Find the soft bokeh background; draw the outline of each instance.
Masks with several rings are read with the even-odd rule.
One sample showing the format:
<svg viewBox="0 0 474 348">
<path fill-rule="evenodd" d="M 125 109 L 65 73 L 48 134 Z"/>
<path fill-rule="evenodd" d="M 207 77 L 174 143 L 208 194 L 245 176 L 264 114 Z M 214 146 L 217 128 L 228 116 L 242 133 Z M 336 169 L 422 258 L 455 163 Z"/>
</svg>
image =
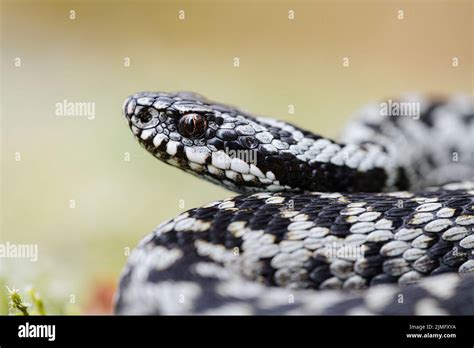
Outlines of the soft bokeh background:
<svg viewBox="0 0 474 348">
<path fill-rule="evenodd" d="M 46 298 L 46 311 L 64 313 L 106 313 L 110 311 L 110 298 L 130 248 L 162 221 L 187 209 L 233 194 L 160 163 L 141 149 L 129 132 L 121 114 L 122 104 L 127 95 L 143 90 L 192 90 L 219 101 L 231 103 L 258 114 L 264 114 L 287 120 L 325 135 L 336 136 L 347 118 L 356 109 L 371 100 L 394 96 L 409 90 L 441 94 L 456 92 L 473 93 L 473 5 L 472 1 L 239 1 L 75 1 L 1 0 L 2 77 L 1 84 L 2 142 L 1 242 L 38 244 L 39 262 L 17 259 L 0 259 L 2 284 L 23 288 L 31 283 Z M 64 100 L 75 102 L 95 102 L 96 116 L 92 121 L 83 116 L 55 116 L 55 104 Z M 2 285 L 0 292 L 5 313 L 5 292 Z M 288 114 L 289 104 L 295 105 L 295 114 Z M 349 67 L 343 67 L 343 57 L 349 57 Z M 16 57 L 21 58 L 21 67 L 15 67 Z M 459 66 L 453 67 L 453 57 L 459 59 Z M 76 19 L 69 19 L 71 9 L 75 11 Z M 184 10 L 185 20 L 179 20 L 180 10 Z M 294 11 L 294 20 L 288 18 L 290 9 Z M 76 208 L 70 209 L 70 200 L 75 200 Z M 123 66 L 127 56 L 131 67 Z M 233 66 L 237 56 L 241 66 Z M 22 161 L 14 160 L 20 152 Z"/>
</svg>

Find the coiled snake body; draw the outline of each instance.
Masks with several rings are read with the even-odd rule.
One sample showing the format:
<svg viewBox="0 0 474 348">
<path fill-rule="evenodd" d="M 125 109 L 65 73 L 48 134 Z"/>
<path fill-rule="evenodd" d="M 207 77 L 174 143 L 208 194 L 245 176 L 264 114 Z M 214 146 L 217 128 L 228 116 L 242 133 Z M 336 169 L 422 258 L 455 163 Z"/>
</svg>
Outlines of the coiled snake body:
<svg viewBox="0 0 474 348">
<path fill-rule="evenodd" d="M 340 143 L 314 134 L 284 122 L 250 115 L 238 109 L 213 102 L 193 93 L 161 93 L 143 92 L 131 96 L 125 101 L 124 112 L 130 129 L 143 147 L 160 160 L 230 189 L 244 194 L 190 210 L 158 226 L 133 252 L 123 273 L 116 299 L 116 313 L 124 314 L 474 314 L 474 184 L 471 180 L 474 173 L 474 104 L 471 97 L 460 96 L 435 101 L 412 95 L 392 102 L 370 105 L 359 111 L 349 123 Z"/>
</svg>

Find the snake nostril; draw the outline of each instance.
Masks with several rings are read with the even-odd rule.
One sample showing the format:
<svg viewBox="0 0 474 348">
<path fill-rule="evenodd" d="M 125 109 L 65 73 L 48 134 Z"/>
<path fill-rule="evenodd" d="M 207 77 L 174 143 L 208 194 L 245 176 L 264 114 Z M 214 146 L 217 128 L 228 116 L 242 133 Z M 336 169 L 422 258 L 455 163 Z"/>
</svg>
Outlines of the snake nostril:
<svg viewBox="0 0 474 348">
<path fill-rule="evenodd" d="M 154 127 L 160 123 L 159 113 L 156 109 L 152 108 L 143 108 L 139 110 L 135 110 L 136 113 L 129 116 L 130 120 L 135 126 L 143 129 L 150 128 Z"/>
<path fill-rule="evenodd" d="M 153 116 L 148 109 L 143 109 L 145 110 L 141 110 L 136 116 L 137 118 L 141 123 L 145 124 L 151 121 L 153 117 Z"/>
</svg>

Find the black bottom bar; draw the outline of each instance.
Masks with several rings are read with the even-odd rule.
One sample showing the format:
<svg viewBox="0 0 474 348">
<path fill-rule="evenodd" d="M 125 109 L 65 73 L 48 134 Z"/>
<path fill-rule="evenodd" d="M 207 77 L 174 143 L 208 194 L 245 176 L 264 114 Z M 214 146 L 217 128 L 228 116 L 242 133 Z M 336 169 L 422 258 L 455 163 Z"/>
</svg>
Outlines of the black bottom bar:
<svg viewBox="0 0 474 348">
<path fill-rule="evenodd" d="M 474 347 L 474 332 L 473 317 L 437 317 L 433 316 L 411 317 L 340 317 L 336 316 L 318 317 L 218 317 L 214 316 L 202 317 L 180 317 L 176 316 L 160 317 L 125 316 L 57 316 L 35 317 L 3 316 L 0 320 L 0 346 L 4 348 L 19 345 L 90 344 L 129 344 L 135 346 L 147 344 L 220 344 L 218 345 L 251 343 L 260 344 L 272 344 L 277 343 L 292 346 L 306 344 L 313 346 L 323 343 L 327 345 L 342 344 L 346 345 L 371 344 L 382 346 L 387 344 L 425 346 L 435 346 L 440 345 Z"/>
</svg>

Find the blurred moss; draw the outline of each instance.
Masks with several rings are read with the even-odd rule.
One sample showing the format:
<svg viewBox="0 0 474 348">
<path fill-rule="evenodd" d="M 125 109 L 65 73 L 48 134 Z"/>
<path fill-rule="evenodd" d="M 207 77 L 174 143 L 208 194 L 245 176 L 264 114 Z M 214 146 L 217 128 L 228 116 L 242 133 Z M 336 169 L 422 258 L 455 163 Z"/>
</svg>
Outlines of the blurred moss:
<svg viewBox="0 0 474 348">
<path fill-rule="evenodd" d="M 56 298 L 52 295 L 47 293 L 44 298 L 33 286 L 27 286 L 21 289 L 18 289 L 14 287 L 8 286 L 5 278 L 0 278 L 0 286 L 1 290 L 0 303 L 0 315 L 36 315 L 57 314 L 61 315 L 82 314 L 82 308 L 76 304 L 72 304 L 61 298 Z"/>
<path fill-rule="evenodd" d="M 10 288 L 8 286 L 6 287 L 9 305 L 9 314 L 15 314 L 27 316 L 30 316 L 29 309 L 31 306 L 31 304 L 25 302 L 22 295 L 21 296 L 20 290 L 15 288 L 16 287 Z"/>
</svg>

